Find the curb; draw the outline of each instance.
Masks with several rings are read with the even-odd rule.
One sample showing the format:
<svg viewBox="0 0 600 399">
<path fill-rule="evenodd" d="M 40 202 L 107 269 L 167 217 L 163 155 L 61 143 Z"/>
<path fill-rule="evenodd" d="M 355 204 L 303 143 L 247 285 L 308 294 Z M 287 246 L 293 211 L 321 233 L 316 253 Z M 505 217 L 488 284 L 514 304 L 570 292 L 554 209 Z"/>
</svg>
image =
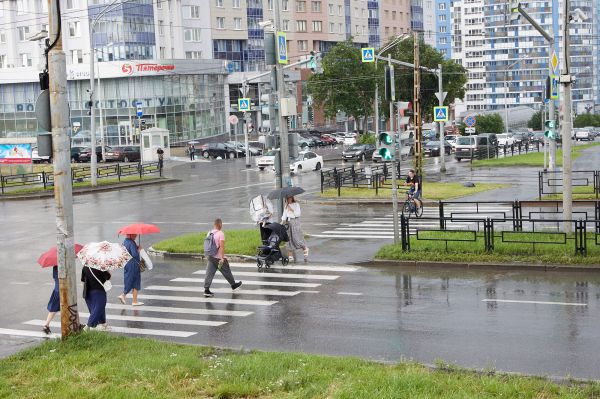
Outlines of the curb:
<svg viewBox="0 0 600 399">
<path fill-rule="evenodd" d="M 320 205 L 371 205 L 390 206 L 394 203 L 390 200 L 386 199 L 352 199 L 347 199 L 340 200 L 334 199 L 328 200 L 324 199 L 308 200 L 305 201 L 308 203 Z M 433 206 L 437 207 L 439 203 L 438 201 L 427 200 L 423 201 L 424 206 Z M 405 202 L 402 200 L 397 202 L 400 206 Z"/>
<path fill-rule="evenodd" d="M 128 182 L 127 183 L 112 185 L 108 185 L 95 188 L 73 188 L 73 195 L 75 196 L 100 192 L 112 191 L 125 188 L 129 188 L 150 185 L 163 184 L 181 182 L 179 179 L 163 178 L 160 178 L 151 180 Z M 0 195 L 0 201 L 34 200 L 37 199 L 54 198 L 54 190 L 37 194 L 12 195 L 8 194 Z"/>
<path fill-rule="evenodd" d="M 600 265 L 581 265 L 573 266 L 557 264 L 544 264 L 522 263 L 479 263 L 457 262 L 416 261 L 389 260 L 381 259 L 375 259 L 369 262 L 360 263 L 361 266 L 403 266 L 421 268 L 461 268 L 465 269 L 520 270 L 560 271 L 583 272 L 600 272 Z"/>
<path fill-rule="evenodd" d="M 149 247 L 147 251 L 150 255 L 166 258 L 185 259 L 197 259 L 206 260 L 205 256 L 201 253 L 176 253 L 159 250 L 154 249 L 153 247 Z M 255 262 L 256 258 L 251 256 L 235 254 L 226 254 L 227 258 L 233 261 L 242 262 L 252 261 Z"/>
</svg>

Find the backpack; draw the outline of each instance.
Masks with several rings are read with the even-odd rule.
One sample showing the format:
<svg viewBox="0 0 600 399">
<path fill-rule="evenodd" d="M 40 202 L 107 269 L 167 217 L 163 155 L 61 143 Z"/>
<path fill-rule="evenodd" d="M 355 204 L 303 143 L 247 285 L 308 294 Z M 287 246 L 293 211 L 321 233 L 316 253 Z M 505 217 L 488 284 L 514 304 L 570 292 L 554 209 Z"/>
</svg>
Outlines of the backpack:
<svg viewBox="0 0 600 399">
<path fill-rule="evenodd" d="M 204 255 L 207 256 L 212 256 L 212 257 L 216 256 L 219 248 L 214 239 L 214 232 L 210 230 L 204 240 Z"/>
</svg>

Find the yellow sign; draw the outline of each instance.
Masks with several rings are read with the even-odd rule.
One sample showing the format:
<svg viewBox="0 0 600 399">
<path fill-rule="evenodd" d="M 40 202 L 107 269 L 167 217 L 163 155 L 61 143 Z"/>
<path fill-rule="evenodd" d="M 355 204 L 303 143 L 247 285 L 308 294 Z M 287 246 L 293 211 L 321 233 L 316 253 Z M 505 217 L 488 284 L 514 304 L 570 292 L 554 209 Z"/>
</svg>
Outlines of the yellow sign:
<svg viewBox="0 0 600 399">
<path fill-rule="evenodd" d="M 557 56 L 555 52 L 553 52 L 551 59 L 551 63 L 553 72 L 557 73 L 558 63 L 559 61 Z"/>
</svg>

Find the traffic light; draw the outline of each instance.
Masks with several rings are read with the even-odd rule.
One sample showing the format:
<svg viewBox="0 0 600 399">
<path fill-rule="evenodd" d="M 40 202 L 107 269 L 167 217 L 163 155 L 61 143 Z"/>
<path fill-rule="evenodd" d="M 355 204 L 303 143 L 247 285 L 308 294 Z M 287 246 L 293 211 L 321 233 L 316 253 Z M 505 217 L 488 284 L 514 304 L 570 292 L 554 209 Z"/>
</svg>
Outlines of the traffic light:
<svg viewBox="0 0 600 399">
<path fill-rule="evenodd" d="M 395 97 L 394 76 L 394 67 L 391 65 L 385 65 L 385 99 L 388 101 L 395 101 Z"/>
<path fill-rule="evenodd" d="M 556 125 L 554 120 L 547 120 L 545 123 L 545 133 L 544 131 L 545 137 L 546 137 L 551 140 L 555 140 L 556 138 L 555 129 Z"/>
<path fill-rule="evenodd" d="M 394 138 L 391 132 L 383 132 L 379 134 L 378 140 L 379 146 L 378 153 L 381 157 L 383 161 L 393 161 L 395 157 Z"/>
<path fill-rule="evenodd" d="M 518 0 L 510 0 L 507 5 L 509 9 L 510 17 L 510 22 L 515 22 L 519 19 L 520 15 L 520 1 Z"/>
<path fill-rule="evenodd" d="M 313 73 L 316 72 L 317 68 L 317 64 L 316 53 L 315 51 L 310 51 L 310 55 L 309 64 L 308 62 L 309 67 Z"/>
</svg>

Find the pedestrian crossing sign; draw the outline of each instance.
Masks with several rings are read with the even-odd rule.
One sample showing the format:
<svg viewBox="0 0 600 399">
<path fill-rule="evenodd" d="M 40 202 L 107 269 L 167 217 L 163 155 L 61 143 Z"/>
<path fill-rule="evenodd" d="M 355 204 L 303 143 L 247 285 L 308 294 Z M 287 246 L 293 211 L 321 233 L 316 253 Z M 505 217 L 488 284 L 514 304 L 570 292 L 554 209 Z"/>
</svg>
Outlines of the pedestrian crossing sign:
<svg viewBox="0 0 600 399">
<path fill-rule="evenodd" d="M 448 121 L 448 107 L 446 106 L 437 106 L 439 107 L 434 107 L 434 121 L 437 122 L 444 122 Z"/>
<path fill-rule="evenodd" d="M 281 64 L 288 64 L 287 43 L 286 34 L 283 32 L 277 32 L 277 51 L 278 63 Z"/>
<path fill-rule="evenodd" d="M 375 50 L 372 46 L 368 48 L 363 48 L 361 49 L 362 53 L 362 62 L 365 63 L 374 62 L 375 60 Z"/>
<path fill-rule="evenodd" d="M 241 112 L 245 112 L 250 111 L 250 99 L 248 98 L 242 98 L 238 99 L 238 110 Z"/>
</svg>

